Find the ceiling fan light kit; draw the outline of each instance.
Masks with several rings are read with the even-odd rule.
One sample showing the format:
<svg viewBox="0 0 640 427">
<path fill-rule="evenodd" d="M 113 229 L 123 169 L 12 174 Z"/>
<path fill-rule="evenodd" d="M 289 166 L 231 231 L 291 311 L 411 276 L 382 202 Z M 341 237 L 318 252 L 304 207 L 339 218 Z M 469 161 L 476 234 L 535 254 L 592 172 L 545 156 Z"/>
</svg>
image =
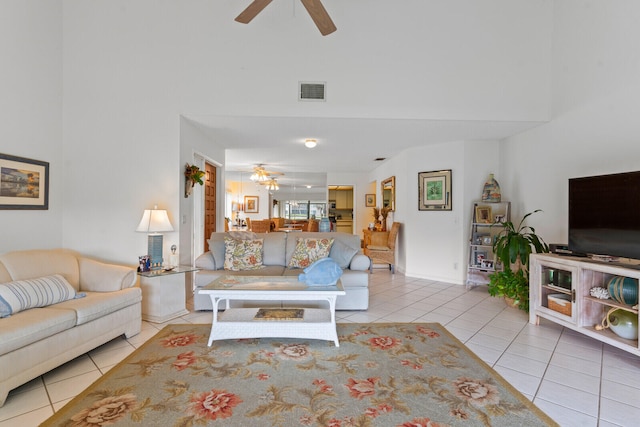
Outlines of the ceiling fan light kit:
<svg viewBox="0 0 640 427">
<path fill-rule="evenodd" d="M 323 36 L 330 34 L 336 31 L 337 28 L 330 17 L 320 0 L 301 0 L 301 1 L 318 29 Z M 247 24 L 257 16 L 272 0 L 254 0 L 251 4 L 235 18 L 236 21 L 242 23 Z"/>
</svg>

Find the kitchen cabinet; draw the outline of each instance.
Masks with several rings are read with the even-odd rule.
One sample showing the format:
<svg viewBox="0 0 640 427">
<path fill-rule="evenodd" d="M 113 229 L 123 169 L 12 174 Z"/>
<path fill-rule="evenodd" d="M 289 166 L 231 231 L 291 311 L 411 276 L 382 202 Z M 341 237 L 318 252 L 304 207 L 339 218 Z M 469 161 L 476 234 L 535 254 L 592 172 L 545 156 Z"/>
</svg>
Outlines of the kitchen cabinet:
<svg viewBox="0 0 640 427">
<path fill-rule="evenodd" d="M 353 190 L 335 190 L 336 209 L 353 209 Z"/>
<path fill-rule="evenodd" d="M 350 234 L 354 233 L 353 232 L 353 221 L 351 220 L 337 220 L 336 223 L 336 231 L 340 232 L 344 232 Z"/>
</svg>

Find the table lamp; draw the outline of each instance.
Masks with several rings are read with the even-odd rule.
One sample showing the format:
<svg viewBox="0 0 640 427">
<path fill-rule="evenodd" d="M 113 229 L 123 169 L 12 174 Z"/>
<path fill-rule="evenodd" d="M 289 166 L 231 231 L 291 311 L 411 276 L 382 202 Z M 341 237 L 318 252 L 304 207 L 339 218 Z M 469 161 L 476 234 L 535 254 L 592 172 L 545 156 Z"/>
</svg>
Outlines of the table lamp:
<svg viewBox="0 0 640 427">
<path fill-rule="evenodd" d="M 138 232 L 143 232 L 148 233 L 148 254 L 150 257 L 152 267 L 162 266 L 163 258 L 163 236 L 160 232 L 172 231 L 174 230 L 168 218 L 167 211 L 158 209 L 156 204 L 152 210 L 145 210 L 142 218 L 136 230 Z"/>
</svg>

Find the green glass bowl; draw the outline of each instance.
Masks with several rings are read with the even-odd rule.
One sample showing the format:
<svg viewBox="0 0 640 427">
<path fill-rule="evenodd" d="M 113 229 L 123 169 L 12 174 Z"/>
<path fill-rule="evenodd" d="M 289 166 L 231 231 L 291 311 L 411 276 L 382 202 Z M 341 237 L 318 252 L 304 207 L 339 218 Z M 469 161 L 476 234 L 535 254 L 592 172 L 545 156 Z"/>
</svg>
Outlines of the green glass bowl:
<svg viewBox="0 0 640 427">
<path fill-rule="evenodd" d="M 638 315 L 628 311 L 619 309 L 610 313 L 608 317 L 610 329 L 617 335 L 625 339 L 636 340 L 638 339 Z"/>
</svg>

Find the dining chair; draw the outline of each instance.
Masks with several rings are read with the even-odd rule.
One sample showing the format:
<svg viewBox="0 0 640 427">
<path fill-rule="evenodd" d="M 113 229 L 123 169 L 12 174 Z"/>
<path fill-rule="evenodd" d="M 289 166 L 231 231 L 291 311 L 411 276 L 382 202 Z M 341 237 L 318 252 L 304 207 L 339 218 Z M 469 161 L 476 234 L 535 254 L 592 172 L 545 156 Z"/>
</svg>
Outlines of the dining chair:
<svg viewBox="0 0 640 427">
<path fill-rule="evenodd" d="M 252 221 L 251 230 L 255 233 L 267 233 L 271 231 L 271 222 L 268 218 L 264 220 L 256 220 Z"/>
<path fill-rule="evenodd" d="M 388 264 L 393 275 L 395 272 L 395 249 L 397 237 L 401 224 L 398 222 L 394 222 L 389 233 L 386 245 L 367 245 L 364 249 L 364 254 L 368 256 L 371 260 L 370 268 L 370 272 L 373 273 L 373 264 Z"/>
</svg>

